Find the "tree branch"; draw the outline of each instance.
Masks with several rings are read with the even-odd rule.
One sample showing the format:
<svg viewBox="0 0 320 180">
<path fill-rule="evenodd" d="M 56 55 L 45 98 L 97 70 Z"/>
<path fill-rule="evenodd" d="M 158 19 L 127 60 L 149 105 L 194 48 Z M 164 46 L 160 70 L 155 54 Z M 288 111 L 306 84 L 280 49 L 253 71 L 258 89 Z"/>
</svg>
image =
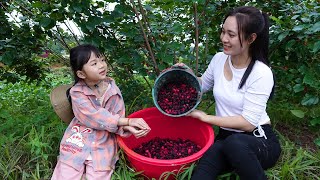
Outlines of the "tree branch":
<svg viewBox="0 0 320 180">
<path fill-rule="evenodd" d="M 70 27 L 67 25 L 65 21 L 63 21 L 63 22 L 67 28 L 71 33 L 78 45 L 80 45 L 80 42 L 79 42 L 77 37 Z"/>
<path fill-rule="evenodd" d="M 59 37 L 56 36 L 57 38 L 66 49 L 68 49 L 69 52 L 70 50 L 70 49 L 67 43 L 66 43 L 59 30 L 59 28 L 56 24 L 57 33 L 59 34 L 60 38 L 59 40 Z"/>
<path fill-rule="evenodd" d="M 205 62 L 203 63 L 206 63 L 208 53 L 209 47 L 209 37 L 208 39 L 209 35 L 208 31 L 206 31 L 206 35 L 205 38 L 206 36 L 205 45 L 205 49 L 204 60 Z"/>
<path fill-rule="evenodd" d="M 46 48 L 50 50 L 50 53 L 51 51 L 53 55 L 59 59 L 61 60 L 59 61 L 66 62 L 67 62 L 67 59 L 65 58 L 61 55 L 60 56 L 60 52 L 59 54 L 54 52 L 51 48 L 47 47 Z"/>
<path fill-rule="evenodd" d="M 202 12 L 200 13 L 199 17 L 201 17 L 205 15 L 206 11 L 205 11 L 208 6 L 208 5 L 210 1 L 208 0 L 206 0 L 206 1 L 203 7 L 204 7 Z"/>
<path fill-rule="evenodd" d="M 151 29 L 148 22 L 146 17 L 147 17 L 144 10 L 142 6 L 141 0 L 138 0 L 138 2 L 139 6 L 143 21 L 146 27 L 145 28 L 147 29 L 148 33 L 151 33 Z"/>
<path fill-rule="evenodd" d="M 199 40 L 199 32 L 198 23 L 199 23 L 197 11 L 197 3 L 195 3 L 193 4 L 194 10 L 194 17 L 195 33 L 195 45 L 196 61 L 196 65 L 195 72 L 197 76 L 198 72 L 198 68 L 199 62 L 198 63 L 199 55 L 199 46 L 198 48 Z"/>
<path fill-rule="evenodd" d="M 132 2 L 132 7 L 135 14 L 141 30 L 142 31 L 145 42 L 150 56 L 154 64 L 154 69 L 157 75 L 161 74 L 160 73 L 160 72 L 155 59 L 154 54 L 151 48 L 145 31 L 139 17 L 139 13 L 138 13 L 133 0 L 130 0 L 131 4 Z"/>
<path fill-rule="evenodd" d="M 150 92 L 152 92 L 152 86 L 151 85 L 145 76 L 143 76 L 143 78 L 147 84 L 150 89 Z"/>
<path fill-rule="evenodd" d="M 17 25 L 20 25 L 19 22 L 18 23 L 14 17 L 13 17 L 11 13 L 8 13 L 9 15 L 12 19 Z M 6 8 L 2 2 L 0 2 L 1 6 L 8 12 L 9 12 L 7 8 Z"/>
</svg>

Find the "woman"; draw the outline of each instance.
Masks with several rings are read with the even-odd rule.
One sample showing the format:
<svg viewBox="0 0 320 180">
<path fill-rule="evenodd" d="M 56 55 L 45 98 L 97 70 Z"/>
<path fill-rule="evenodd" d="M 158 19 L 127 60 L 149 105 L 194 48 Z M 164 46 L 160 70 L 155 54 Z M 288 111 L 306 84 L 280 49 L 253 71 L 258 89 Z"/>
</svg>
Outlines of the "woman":
<svg viewBox="0 0 320 180">
<path fill-rule="evenodd" d="M 198 110 L 193 111 L 188 115 L 200 120 L 220 127 L 219 132 L 215 142 L 202 157 L 193 173 L 192 180 L 210 180 L 214 179 L 223 172 L 233 170 L 243 179 L 256 180 L 263 179 L 267 179 L 264 170 L 275 165 L 281 153 L 281 148 L 278 139 L 272 129 L 270 119 L 266 112 L 267 101 L 273 93 L 274 81 L 272 72 L 268 65 L 269 26 L 268 15 L 253 7 L 243 6 L 234 9 L 227 14 L 224 20 L 220 36 L 223 46 L 223 52 L 219 52 L 214 56 L 205 72 L 201 78 L 203 93 L 213 89 L 216 108 L 216 115 L 209 115 L 202 111 Z"/>
</svg>

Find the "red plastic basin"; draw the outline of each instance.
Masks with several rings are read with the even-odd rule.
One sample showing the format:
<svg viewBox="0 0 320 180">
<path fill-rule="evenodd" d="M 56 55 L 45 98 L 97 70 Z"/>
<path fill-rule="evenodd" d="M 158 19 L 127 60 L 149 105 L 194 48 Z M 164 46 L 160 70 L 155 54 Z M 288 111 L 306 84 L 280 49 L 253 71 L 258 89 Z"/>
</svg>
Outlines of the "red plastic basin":
<svg viewBox="0 0 320 180">
<path fill-rule="evenodd" d="M 213 128 L 209 124 L 201 122 L 201 121 L 187 116 L 179 117 L 170 117 L 163 114 L 155 107 L 148 108 L 135 112 L 127 117 L 134 118 L 143 118 L 147 122 L 151 129 L 151 130 L 147 136 L 142 138 L 137 139 L 133 135 L 127 138 L 117 137 L 119 145 L 123 150 L 126 155 L 127 159 L 130 163 L 130 166 L 138 172 L 140 171 L 144 171 L 143 174 L 149 178 L 154 178 L 159 179 L 162 173 L 170 171 L 175 171 L 179 170 L 182 166 L 187 167 L 193 162 L 199 159 L 204 153 L 212 144 L 214 140 L 214 133 Z M 149 141 L 155 137 L 175 139 L 181 138 L 184 139 L 188 139 L 194 142 L 202 147 L 202 149 L 196 153 L 190 156 L 178 159 L 166 160 L 153 159 L 148 157 L 143 156 L 136 153 L 133 150 L 131 150 L 145 142 Z"/>
</svg>

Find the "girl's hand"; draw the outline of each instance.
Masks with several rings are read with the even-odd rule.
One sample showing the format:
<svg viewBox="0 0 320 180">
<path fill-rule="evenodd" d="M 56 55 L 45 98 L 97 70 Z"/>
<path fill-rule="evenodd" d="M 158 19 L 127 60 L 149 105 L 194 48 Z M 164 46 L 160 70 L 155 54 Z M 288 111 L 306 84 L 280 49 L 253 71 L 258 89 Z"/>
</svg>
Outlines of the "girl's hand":
<svg viewBox="0 0 320 180">
<path fill-rule="evenodd" d="M 136 127 L 130 126 L 126 126 L 126 130 L 130 131 L 136 138 L 138 138 L 146 136 L 150 131 L 151 130 L 143 130 L 139 129 L 141 130 L 134 128 Z"/>
<path fill-rule="evenodd" d="M 143 118 L 129 118 L 128 123 L 128 125 L 135 128 L 136 129 L 141 130 L 145 130 L 150 131 L 151 129 L 148 125 L 144 120 Z"/>
<path fill-rule="evenodd" d="M 205 119 L 205 117 L 208 115 L 206 113 L 200 110 L 194 109 L 196 110 L 194 110 L 186 116 L 191 116 L 192 117 L 200 120 L 204 122 L 206 122 Z"/>
</svg>

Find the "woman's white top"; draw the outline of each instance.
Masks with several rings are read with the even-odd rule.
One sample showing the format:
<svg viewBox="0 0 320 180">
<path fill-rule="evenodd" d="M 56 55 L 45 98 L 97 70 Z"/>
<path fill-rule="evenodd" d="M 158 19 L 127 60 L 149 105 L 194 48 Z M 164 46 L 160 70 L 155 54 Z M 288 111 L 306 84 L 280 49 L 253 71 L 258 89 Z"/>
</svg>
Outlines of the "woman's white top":
<svg viewBox="0 0 320 180">
<path fill-rule="evenodd" d="M 241 89 L 238 88 L 246 68 L 242 69 L 237 69 L 233 67 L 231 60 L 228 56 L 222 52 L 218 52 L 212 59 L 208 67 L 202 77 L 202 87 L 203 93 L 213 89 L 213 95 L 215 99 L 216 109 L 216 115 L 221 117 L 242 115 L 247 121 L 259 129 L 259 134 L 264 133 L 260 125 L 266 124 L 270 123 L 270 119 L 266 112 L 267 101 L 268 101 L 274 83 L 272 71 L 267 65 L 257 60 L 254 65 L 252 71 Z M 228 61 L 232 74 L 232 80 L 227 80 L 224 75 L 224 65 L 226 61 Z M 242 132 L 241 130 L 226 128 L 220 127 L 232 131 Z"/>
</svg>

